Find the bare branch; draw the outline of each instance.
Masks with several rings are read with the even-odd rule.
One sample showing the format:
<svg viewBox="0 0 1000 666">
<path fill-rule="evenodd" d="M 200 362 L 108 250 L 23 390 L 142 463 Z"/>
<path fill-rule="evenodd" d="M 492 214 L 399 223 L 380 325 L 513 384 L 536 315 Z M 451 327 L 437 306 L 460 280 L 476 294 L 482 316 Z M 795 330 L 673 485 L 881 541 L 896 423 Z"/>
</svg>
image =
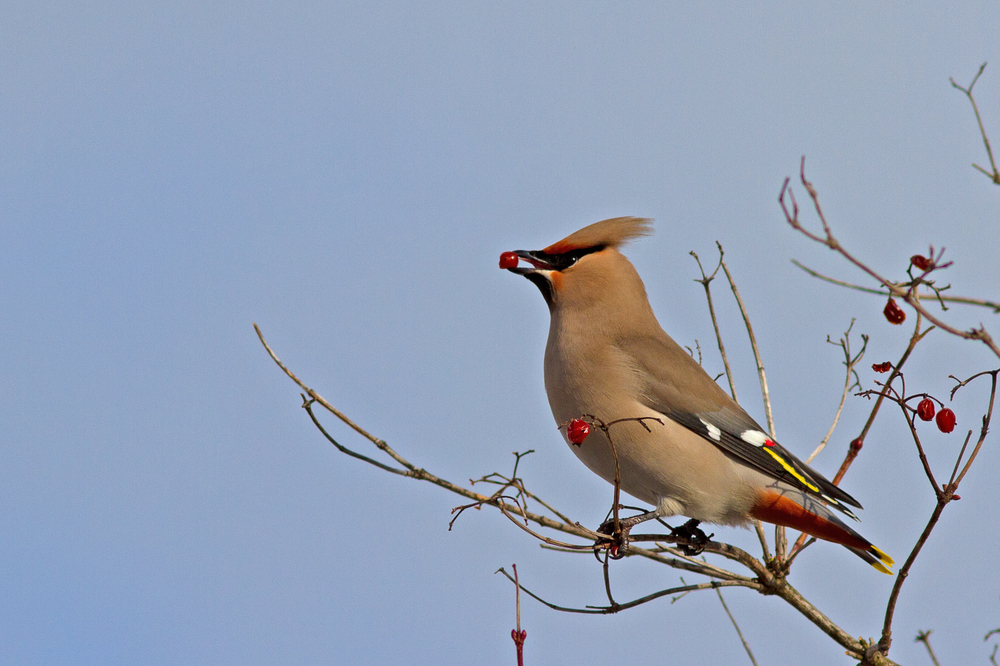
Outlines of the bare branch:
<svg viewBox="0 0 1000 666">
<path fill-rule="evenodd" d="M 934 666 L 941 666 L 931 646 L 929 637 L 933 630 L 928 630 L 926 631 L 918 631 L 914 641 L 923 643 L 931 659 Z"/>
<path fill-rule="evenodd" d="M 689 253 L 696 261 L 703 278 L 695 281 L 701 283 L 705 290 L 710 314 L 717 341 L 724 365 L 725 371 L 730 388 L 731 395 L 734 401 L 739 402 L 737 396 L 733 375 L 728 360 L 715 312 L 710 289 L 710 283 L 714 278 L 722 264 L 723 254 L 722 246 L 717 241 L 717 246 L 719 250 L 719 263 L 711 275 L 706 275 L 698 256 L 693 250 Z"/>
<path fill-rule="evenodd" d="M 936 291 L 917 293 L 919 299 L 935 298 L 940 301 L 984 307 L 991 309 L 995 314 L 1000 313 L 1000 303 L 984 299 L 976 299 L 968 297 L 956 296 L 942 294 Z M 796 266 L 810 275 L 824 281 L 851 289 L 880 296 L 884 298 L 888 295 L 886 291 L 866 287 L 829 277 L 802 264 L 793 258 L 791 262 Z"/>
<path fill-rule="evenodd" d="M 846 368 L 845 381 L 841 397 L 832 423 L 827 433 L 818 446 L 805 461 L 807 464 L 811 463 L 820 452 L 825 448 L 835 429 L 841 415 L 847 397 L 852 387 L 861 385 L 855 368 L 864 356 L 868 341 L 868 336 L 862 335 L 863 347 L 856 356 L 851 354 L 849 336 L 855 322 L 852 318 L 851 323 L 838 343 L 834 343 L 827 336 L 827 342 L 842 348 L 845 356 L 844 364 Z"/>
<path fill-rule="evenodd" d="M 815 211 L 821 222 L 823 229 L 823 235 L 816 234 L 804 228 L 798 218 L 798 206 L 789 187 L 789 179 L 786 179 L 779 196 L 779 203 L 790 226 L 815 242 L 822 244 L 837 252 L 851 263 L 881 284 L 889 291 L 890 296 L 895 296 L 905 301 L 937 327 L 955 336 L 971 340 L 979 340 L 990 348 L 996 356 L 1000 359 L 1000 348 L 981 324 L 979 328 L 965 331 L 947 324 L 923 305 L 915 289 L 904 287 L 886 279 L 848 252 L 833 235 L 821 207 L 816 189 L 806 178 L 804 170 L 805 158 L 803 156 L 800 168 L 800 181 L 812 199 Z M 786 195 L 793 204 L 790 212 L 785 201 Z"/>
<path fill-rule="evenodd" d="M 772 439 L 777 439 L 766 377 L 764 368 L 749 316 L 747 312 L 735 282 L 723 258 L 721 244 L 717 243 L 720 253 L 720 264 L 727 277 L 732 291 L 735 297 L 746 326 L 751 345 L 757 366 L 769 432 Z"/>
<path fill-rule="evenodd" d="M 953 87 L 963 92 L 969 100 L 973 108 L 979 128 L 988 156 L 992 170 L 992 173 L 974 163 L 971 165 L 976 169 L 991 179 L 995 184 L 1000 185 L 1000 173 L 994 160 L 992 151 L 972 90 L 988 63 L 984 62 L 973 79 L 968 88 L 964 88 L 956 83 L 953 78 L 948 79 Z"/>
<path fill-rule="evenodd" d="M 588 606 L 584 608 L 579 608 L 560 606 L 546 600 L 523 586 L 519 586 L 521 590 L 542 604 L 554 610 L 565 612 L 583 614 L 595 614 L 602 615 L 613 614 L 636 607 L 662 597 L 680 593 L 706 589 L 715 589 L 723 587 L 747 586 L 740 582 L 732 581 L 709 581 L 699 584 L 687 585 L 665 589 L 625 603 L 606 606 Z M 517 584 L 514 578 L 502 568 L 496 572 L 502 574 L 513 583 Z"/>
<path fill-rule="evenodd" d="M 743 634 L 737 622 L 728 607 L 718 586 L 715 590 L 722 605 L 726 613 L 735 629 L 746 652 L 751 662 L 754 666 L 758 666 L 757 662 L 748 643 Z"/>
</svg>

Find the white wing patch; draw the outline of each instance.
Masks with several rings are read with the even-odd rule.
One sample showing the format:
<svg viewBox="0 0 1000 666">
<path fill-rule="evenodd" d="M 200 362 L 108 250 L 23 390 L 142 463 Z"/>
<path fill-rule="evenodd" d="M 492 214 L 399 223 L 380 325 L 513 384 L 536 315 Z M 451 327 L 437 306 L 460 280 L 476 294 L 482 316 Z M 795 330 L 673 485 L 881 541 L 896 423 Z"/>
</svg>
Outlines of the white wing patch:
<svg viewBox="0 0 1000 666">
<path fill-rule="evenodd" d="M 740 434 L 740 437 L 743 441 L 756 447 L 760 447 L 768 444 L 770 440 L 766 434 L 758 430 L 747 430 Z"/>
<path fill-rule="evenodd" d="M 703 419 L 698 419 L 705 427 L 710 437 L 717 442 L 721 442 L 721 430 L 716 426 Z"/>
</svg>

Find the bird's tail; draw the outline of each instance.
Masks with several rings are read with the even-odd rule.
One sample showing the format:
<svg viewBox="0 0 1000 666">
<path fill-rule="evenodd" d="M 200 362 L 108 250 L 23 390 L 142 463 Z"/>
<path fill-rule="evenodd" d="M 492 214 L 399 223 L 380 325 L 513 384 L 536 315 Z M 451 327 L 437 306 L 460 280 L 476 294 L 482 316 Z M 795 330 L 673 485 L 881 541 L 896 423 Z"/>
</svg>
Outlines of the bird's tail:
<svg viewBox="0 0 1000 666">
<path fill-rule="evenodd" d="M 792 528 L 824 540 L 843 545 L 849 549 L 882 573 L 892 574 L 893 559 L 875 546 L 842 521 L 833 511 L 818 499 L 784 484 L 777 483 L 768 487 L 760 494 L 757 503 L 751 511 L 751 516 L 763 521 Z"/>
</svg>

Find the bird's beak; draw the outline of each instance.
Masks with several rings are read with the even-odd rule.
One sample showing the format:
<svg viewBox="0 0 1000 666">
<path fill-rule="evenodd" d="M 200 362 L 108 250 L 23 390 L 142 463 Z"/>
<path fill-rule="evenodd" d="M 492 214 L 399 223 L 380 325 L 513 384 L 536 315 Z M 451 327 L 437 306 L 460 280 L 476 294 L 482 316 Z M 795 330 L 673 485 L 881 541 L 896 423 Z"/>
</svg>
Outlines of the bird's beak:
<svg viewBox="0 0 1000 666">
<path fill-rule="evenodd" d="M 513 252 L 518 258 L 530 264 L 532 268 L 516 266 L 506 269 L 513 273 L 525 276 L 538 271 L 547 271 L 556 270 L 556 267 L 547 260 L 548 255 L 540 251 L 534 251 L 518 250 Z"/>
<path fill-rule="evenodd" d="M 518 250 L 502 255 L 501 265 L 511 272 L 523 276 L 533 283 L 538 287 L 550 309 L 554 307 L 554 300 L 555 296 L 552 276 L 558 271 L 558 267 L 553 264 L 551 256 L 541 251 L 532 251 Z M 514 259 L 527 262 L 531 267 L 522 267 L 514 263 Z"/>
</svg>

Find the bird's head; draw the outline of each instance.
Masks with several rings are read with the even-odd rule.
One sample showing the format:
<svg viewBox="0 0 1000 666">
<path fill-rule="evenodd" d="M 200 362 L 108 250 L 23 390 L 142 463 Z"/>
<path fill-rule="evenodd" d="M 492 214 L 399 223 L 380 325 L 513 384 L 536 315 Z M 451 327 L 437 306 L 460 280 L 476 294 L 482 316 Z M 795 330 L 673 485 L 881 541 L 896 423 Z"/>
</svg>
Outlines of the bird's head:
<svg viewBox="0 0 1000 666">
<path fill-rule="evenodd" d="M 500 257 L 500 267 L 527 278 L 538 287 L 551 311 L 573 304 L 588 304 L 627 296 L 632 293 L 645 299 L 645 290 L 632 264 L 618 251 L 619 247 L 634 238 L 650 234 L 652 230 L 649 218 L 621 217 L 604 220 L 588 226 L 541 250 L 505 252 Z M 519 266 L 520 261 L 526 262 L 530 267 Z"/>
</svg>

